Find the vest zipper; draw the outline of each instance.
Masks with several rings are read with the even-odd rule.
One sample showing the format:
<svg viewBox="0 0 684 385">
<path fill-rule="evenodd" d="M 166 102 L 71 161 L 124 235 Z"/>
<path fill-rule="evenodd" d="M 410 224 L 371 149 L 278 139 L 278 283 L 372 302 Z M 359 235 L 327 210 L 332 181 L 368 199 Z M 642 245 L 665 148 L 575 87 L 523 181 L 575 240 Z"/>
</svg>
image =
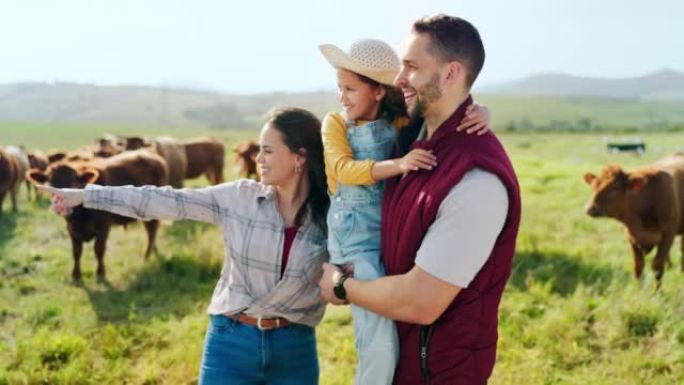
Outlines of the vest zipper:
<svg viewBox="0 0 684 385">
<path fill-rule="evenodd" d="M 421 326 L 420 331 L 419 343 L 420 351 L 419 353 L 420 357 L 420 363 L 423 380 L 425 384 L 430 385 L 430 373 L 428 365 L 428 350 L 429 344 L 434 326 L 434 324 Z"/>
</svg>

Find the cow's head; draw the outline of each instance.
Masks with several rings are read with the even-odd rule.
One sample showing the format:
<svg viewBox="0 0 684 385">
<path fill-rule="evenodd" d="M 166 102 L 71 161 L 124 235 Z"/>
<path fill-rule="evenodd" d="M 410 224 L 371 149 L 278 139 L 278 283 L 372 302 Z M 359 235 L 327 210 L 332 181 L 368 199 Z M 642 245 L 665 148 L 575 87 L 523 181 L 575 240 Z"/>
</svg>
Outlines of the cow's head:
<svg viewBox="0 0 684 385">
<path fill-rule="evenodd" d="M 585 182 L 592 187 L 594 191 L 592 197 L 585 207 L 587 214 L 593 217 L 603 217 L 622 218 L 627 207 L 627 199 L 629 194 L 638 191 L 643 187 L 647 180 L 647 176 L 640 173 L 630 173 L 624 172 L 618 165 L 610 165 L 603 169 L 599 177 L 591 173 L 585 173 L 584 178 Z"/>
<path fill-rule="evenodd" d="M 66 163 L 59 163 L 48 167 L 46 171 L 42 171 L 36 168 L 31 169 L 27 173 L 27 177 L 32 183 L 42 185 L 50 185 L 57 188 L 84 188 L 87 184 L 96 182 L 100 174 L 98 170 L 86 165 L 82 165 Z"/>
<path fill-rule="evenodd" d="M 245 159 L 250 159 L 254 162 L 260 149 L 259 145 L 253 141 L 249 140 L 244 142 L 239 143 L 235 146 L 233 150 L 235 154 L 235 159 L 237 160 L 241 158 L 247 160 Z"/>
<path fill-rule="evenodd" d="M 115 136 L 107 134 L 103 137 L 96 140 L 97 145 L 92 154 L 96 157 L 103 158 L 110 157 L 117 154 L 121 152 L 125 149 L 125 139 Z"/>
<path fill-rule="evenodd" d="M 128 150 L 136 150 L 142 148 L 150 147 L 152 144 L 148 139 L 140 137 L 132 136 L 125 138 L 126 146 L 125 144 L 125 149 Z"/>
<path fill-rule="evenodd" d="M 55 163 L 60 161 L 67 157 L 67 153 L 63 151 L 53 151 L 47 155 L 48 161 L 48 163 Z"/>
<path fill-rule="evenodd" d="M 104 148 L 112 148 L 119 152 L 125 150 L 126 144 L 126 138 L 116 135 L 110 134 L 106 134 L 102 137 L 97 139 L 96 142 L 100 148 L 106 147 Z"/>
</svg>

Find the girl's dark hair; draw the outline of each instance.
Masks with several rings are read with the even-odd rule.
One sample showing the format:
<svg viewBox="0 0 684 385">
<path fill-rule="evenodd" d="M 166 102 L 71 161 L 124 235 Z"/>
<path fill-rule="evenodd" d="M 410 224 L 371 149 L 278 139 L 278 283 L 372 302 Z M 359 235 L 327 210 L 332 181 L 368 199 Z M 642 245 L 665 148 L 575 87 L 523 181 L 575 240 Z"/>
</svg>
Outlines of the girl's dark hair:
<svg viewBox="0 0 684 385">
<path fill-rule="evenodd" d="M 314 114 L 303 109 L 290 107 L 274 108 L 266 114 L 266 123 L 281 133 L 285 145 L 294 153 L 299 153 L 301 149 L 305 149 L 308 168 L 308 174 L 310 189 L 308 197 L 296 215 L 295 222 L 300 226 L 307 209 L 311 214 L 313 222 L 323 231 L 327 231 L 326 218 L 329 205 L 329 197 L 327 191 L 327 182 L 324 169 L 323 147 L 321 133 L 321 122 Z"/>
<path fill-rule="evenodd" d="M 383 116 L 391 123 L 398 117 L 408 117 L 407 108 L 403 94 L 403 92 L 397 87 L 382 84 L 372 79 L 357 73 L 356 74 L 361 81 L 373 87 L 381 87 L 385 89 L 385 95 L 381 101 L 378 118 Z"/>
</svg>

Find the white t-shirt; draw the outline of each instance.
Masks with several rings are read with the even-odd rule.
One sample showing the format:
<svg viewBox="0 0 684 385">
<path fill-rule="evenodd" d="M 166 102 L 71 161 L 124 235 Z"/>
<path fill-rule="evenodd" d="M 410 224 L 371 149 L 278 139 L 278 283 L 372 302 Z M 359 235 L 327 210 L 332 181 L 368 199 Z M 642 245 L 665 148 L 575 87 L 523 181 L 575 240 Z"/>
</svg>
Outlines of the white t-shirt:
<svg viewBox="0 0 684 385">
<path fill-rule="evenodd" d="M 454 186 L 441 203 L 435 220 L 429 228 L 417 253 L 415 262 L 420 268 L 442 280 L 460 287 L 467 287 L 482 267 L 490 255 L 496 240 L 504 225 L 508 209 L 508 195 L 505 186 L 496 175 L 475 167 L 466 173 L 460 182 Z"/>
</svg>

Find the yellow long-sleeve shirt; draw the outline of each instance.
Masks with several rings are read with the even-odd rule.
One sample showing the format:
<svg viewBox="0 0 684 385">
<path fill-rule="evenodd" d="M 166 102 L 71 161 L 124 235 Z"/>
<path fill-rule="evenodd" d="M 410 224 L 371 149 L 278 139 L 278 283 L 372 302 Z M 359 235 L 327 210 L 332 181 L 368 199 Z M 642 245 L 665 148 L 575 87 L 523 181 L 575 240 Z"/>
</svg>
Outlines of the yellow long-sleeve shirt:
<svg viewBox="0 0 684 385">
<path fill-rule="evenodd" d="M 324 149 L 325 169 L 327 180 L 328 188 L 333 195 L 337 190 L 338 183 L 350 185 L 370 185 L 377 182 L 372 178 L 371 171 L 375 161 L 371 159 L 358 160 L 354 158 L 352 149 L 347 139 L 345 119 L 340 113 L 334 112 L 330 112 L 324 118 L 322 124 L 322 137 Z M 396 118 L 392 124 L 396 130 L 408 123 L 408 118 Z M 365 122 L 359 122 L 360 125 Z"/>
</svg>

